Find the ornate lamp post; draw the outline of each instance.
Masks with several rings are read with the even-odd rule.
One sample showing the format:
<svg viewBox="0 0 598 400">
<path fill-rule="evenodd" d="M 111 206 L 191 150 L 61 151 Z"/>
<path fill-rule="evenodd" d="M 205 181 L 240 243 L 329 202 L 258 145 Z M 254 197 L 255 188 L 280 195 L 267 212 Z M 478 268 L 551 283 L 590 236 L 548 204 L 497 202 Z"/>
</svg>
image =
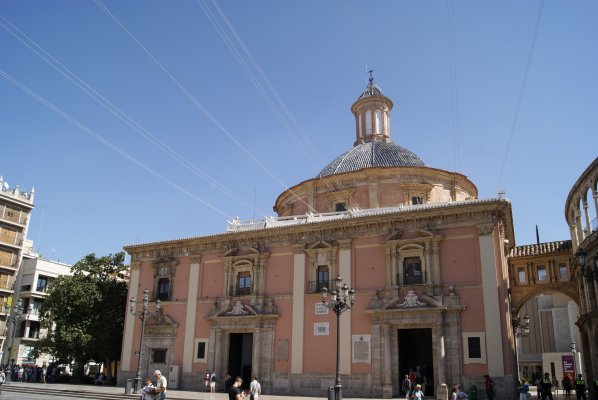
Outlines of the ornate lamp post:
<svg viewBox="0 0 598 400">
<path fill-rule="evenodd" d="M 12 358 L 12 354 L 18 325 L 23 318 L 24 312 L 23 301 L 24 300 L 20 299 L 17 301 L 17 305 L 13 306 L 10 314 L 7 318 L 7 323 L 12 321 L 13 325 L 13 329 L 11 337 L 11 344 L 9 348 L 9 362 L 10 366 L 8 369 L 6 376 L 7 382 L 9 382 L 11 377 L 12 368 L 16 360 Z M 27 310 L 25 317 L 27 319 L 32 308 L 30 304 Z M 18 359 L 18 348 L 17 350 L 16 359 Z"/>
<path fill-rule="evenodd" d="M 141 390 L 141 367 L 140 363 L 142 356 L 142 350 L 144 335 L 145 321 L 147 317 L 152 317 L 161 313 L 161 303 L 159 299 L 155 301 L 156 310 L 152 312 L 148 310 L 149 304 L 150 302 L 148 289 L 144 289 L 142 301 L 138 303 L 135 297 L 132 297 L 129 301 L 131 314 L 140 318 L 141 322 L 141 330 L 138 355 L 137 371 L 134 380 L 133 394 L 139 394 Z M 139 304 L 141 304 L 141 308 L 137 309 Z"/>
<path fill-rule="evenodd" d="M 333 311 L 336 315 L 337 324 L 336 347 L 336 376 L 334 390 L 335 395 L 334 400 L 342 400 L 342 388 L 340 374 L 340 314 L 348 310 L 353 306 L 355 299 L 355 291 L 351 288 L 350 290 L 347 284 L 342 284 L 342 278 L 338 275 L 335 280 L 336 288 L 330 292 L 330 301 L 327 302 L 328 290 L 325 286 L 321 289 L 322 299 L 322 304 L 327 308 Z"/>
<path fill-rule="evenodd" d="M 584 250 L 580 248 L 576 253 L 577 263 L 579 267 L 580 272 L 583 277 L 589 280 L 591 279 L 598 280 L 598 255 L 595 256 L 589 266 L 586 265 L 587 259 L 587 254 Z M 586 266 L 588 267 L 586 270 Z"/>
<path fill-rule="evenodd" d="M 517 319 L 514 327 L 515 331 L 515 336 L 519 338 L 522 337 L 529 335 L 530 330 L 529 326 L 530 324 L 530 318 L 527 314 L 523 317 L 523 321 Z"/>
</svg>

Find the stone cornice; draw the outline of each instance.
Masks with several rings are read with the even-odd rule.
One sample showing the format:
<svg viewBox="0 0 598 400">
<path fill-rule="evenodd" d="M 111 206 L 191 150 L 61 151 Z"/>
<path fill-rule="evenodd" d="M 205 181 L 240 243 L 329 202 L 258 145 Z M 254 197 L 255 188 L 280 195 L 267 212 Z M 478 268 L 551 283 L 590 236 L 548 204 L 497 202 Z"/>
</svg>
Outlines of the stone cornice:
<svg viewBox="0 0 598 400">
<path fill-rule="evenodd" d="M 385 213 L 287 226 L 245 231 L 229 232 L 215 235 L 126 246 L 124 250 L 131 254 L 134 260 L 152 260 L 166 255 L 183 256 L 192 253 L 217 253 L 233 247 L 253 247 L 257 243 L 262 245 L 280 244 L 292 245 L 298 242 L 304 243 L 314 242 L 324 238 L 329 241 L 360 237 L 366 235 L 379 234 L 385 237 L 389 232 L 425 229 L 441 229 L 493 223 L 493 219 L 499 218 L 505 225 L 505 236 L 511 244 L 515 242 L 512 221 L 511 205 L 507 200 L 496 199 L 480 202 L 448 203 L 446 207 L 423 207 L 410 210 Z"/>
</svg>

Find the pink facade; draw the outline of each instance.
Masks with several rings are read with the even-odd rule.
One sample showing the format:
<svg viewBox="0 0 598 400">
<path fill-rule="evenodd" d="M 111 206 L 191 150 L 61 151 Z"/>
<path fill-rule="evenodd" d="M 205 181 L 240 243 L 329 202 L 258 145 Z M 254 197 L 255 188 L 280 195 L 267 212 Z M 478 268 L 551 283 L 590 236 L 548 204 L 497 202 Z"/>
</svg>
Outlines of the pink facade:
<svg viewBox="0 0 598 400">
<path fill-rule="evenodd" d="M 125 247 L 132 257 L 130 296 L 140 297 L 145 288 L 162 301 L 163 314 L 147 323 L 141 359 L 142 375 L 157 367 L 167 372 L 172 386 L 189 389 L 202 387 L 202 371 L 215 369 L 221 379 L 226 372 L 246 378 L 257 375 L 267 393 L 312 395 L 323 396 L 328 386 L 333 386 L 336 363 L 336 331 L 340 329 L 340 369 L 345 397 L 391 397 L 399 395 L 401 378 L 411 367 L 427 378 L 426 393 L 437 398 L 446 398 L 446 385 L 481 383 L 483 374 L 490 374 L 496 380 L 498 393 L 511 393 L 516 370 L 508 298 L 508 276 L 505 254 L 508 243 L 514 243 L 510 203 L 503 199 L 478 200 L 476 187 L 463 175 L 427 167 L 417 156 L 392 142 L 389 128 L 392 103 L 372 82 L 352 108 L 356 119 L 356 146 L 323 169 L 318 177 L 302 182 L 277 198 L 274 208 L 280 217 L 248 224 L 235 221 L 224 234 Z M 335 314 L 322 307 L 321 286 L 331 287 L 337 274 L 357 292 L 353 309 L 341 315 L 338 328 Z M 127 315 L 120 379 L 135 375 L 140 323 Z M 373 114 L 380 125 L 369 126 Z"/>
</svg>

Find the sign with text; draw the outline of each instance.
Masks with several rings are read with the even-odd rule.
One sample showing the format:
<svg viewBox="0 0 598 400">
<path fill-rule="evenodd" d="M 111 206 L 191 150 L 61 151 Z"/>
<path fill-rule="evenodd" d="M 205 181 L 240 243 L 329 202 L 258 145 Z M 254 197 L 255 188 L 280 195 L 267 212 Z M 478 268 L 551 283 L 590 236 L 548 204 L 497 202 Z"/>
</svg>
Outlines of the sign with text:
<svg viewBox="0 0 598 400">
<path fill-rule="evenodd" d="M 318 323 L 314 323 L 314 336 L 328 336 L 329 334 L 329 323 L 327 322 L 316 322 Z"/>
<path fill-rule="evenodd" d="M 572 355 L 562 355 L 562 357 L 563 373 L 567 375 L 572 373 L 572 376 L 575 376 L 575 367 L 574 356 Z"/>
<path fill-rule="evenodd" d="M 321 302 L 317 302 L 316 304 L 315 302 L 315 314 L 318 315 L 325 315 L 329 313 L 329 309 L 322 303 Z"/>
</svg>

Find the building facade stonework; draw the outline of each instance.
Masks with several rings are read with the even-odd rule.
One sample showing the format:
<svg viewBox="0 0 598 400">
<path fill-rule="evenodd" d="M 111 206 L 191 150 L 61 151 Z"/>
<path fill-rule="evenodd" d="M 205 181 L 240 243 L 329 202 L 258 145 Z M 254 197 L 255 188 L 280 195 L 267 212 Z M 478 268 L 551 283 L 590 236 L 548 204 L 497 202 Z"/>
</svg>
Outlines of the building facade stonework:
<svg viewBox="0 0 598 400">
<path fill-rule="evenodd" d="M 340 329 L 340 369 L 345 396 L 389 398 L 400 395 L 401 378 L 412 368 L 426 378 L 426 394 L 440 399 L 447 397 L 447 387 L 457 384 L 481 386 L 486 373 L 494 378 L 499 399 L 512 395 L 517 376 L 513 329 L 510 313 L 507 254 L 514 241 L 511 206 L 505 198 L 478 199 L 476 186 L 462 174 L 427 167 L 414 153 L 394 143 L 389 132 L 392 103 L 372 81 L 352 107 L 356 122 L 356 139 L 353 147 L 326 166 L 316 177 L 297 184 L 276 198 L 274 209 L 278 216 L 259 221 L 233 221 L 224 234 L 125 246 L 132 259 L 129 296 L 140 298 L 144 288 L 149 288 L 153 299 L 161 299 L 164 318 L 146 326 L 141 358 L 142 376 L 157 368 L 164 370 L 175 387 L 198 390 L 203 384 L 202 371 L 215 369 L 222 381 L 226 373 L 243 377 L 258 376 L 266 393 L 322 396 L 335 381 L 336 333 Z M 342 315 L 337 328 L 335 315 L 322 305 L 321 287 L 333 288 L 336 275 L 356 291 L 356 300 L 351 310 Z M 135 375 L 141 323 L 127 314 L 119 376 L 121 383 Z"/>
</svg>

